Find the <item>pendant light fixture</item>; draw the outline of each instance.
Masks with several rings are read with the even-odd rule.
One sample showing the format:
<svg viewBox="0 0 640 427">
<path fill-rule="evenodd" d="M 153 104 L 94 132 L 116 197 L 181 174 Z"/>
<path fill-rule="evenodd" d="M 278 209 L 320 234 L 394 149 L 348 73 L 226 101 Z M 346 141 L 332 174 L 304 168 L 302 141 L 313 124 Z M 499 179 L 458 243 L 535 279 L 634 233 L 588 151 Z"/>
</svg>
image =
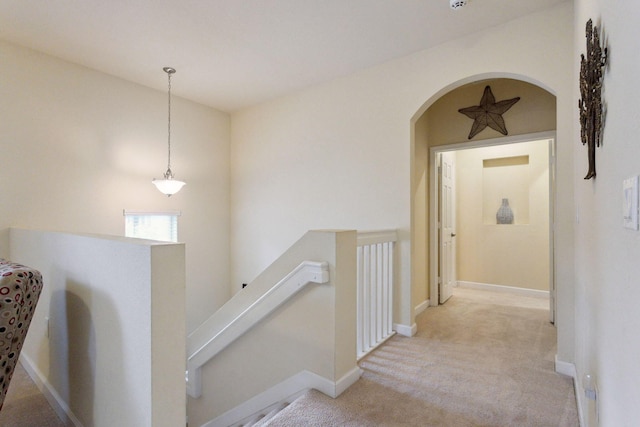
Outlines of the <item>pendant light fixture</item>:
<svg viewBox="0 0 640 427">
<path fill-rule="evenodd" d="M 174 179 L 173 173 L 171 169 L 171 76 L 177 71 L 173 68 L 169 67 L 164 67 L 163 70 L 168 74 L 168 165 L 167 170 L 164 174 L 163 179 L 153 179 L 153 183 L 157 188 L 161 192 L 169 197 L 179 191 L 185 184 L 185 182 Z"/>
</svg>

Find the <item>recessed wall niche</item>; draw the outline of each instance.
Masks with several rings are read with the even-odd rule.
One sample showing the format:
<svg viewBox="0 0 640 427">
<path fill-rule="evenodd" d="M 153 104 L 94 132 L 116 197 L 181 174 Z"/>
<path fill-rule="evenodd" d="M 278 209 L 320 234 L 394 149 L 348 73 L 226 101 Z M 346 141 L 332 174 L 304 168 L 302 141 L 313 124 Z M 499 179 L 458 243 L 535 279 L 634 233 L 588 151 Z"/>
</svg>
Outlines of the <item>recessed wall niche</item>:
<svg viewBox="0 0 640 427">
<path fill-rule="evenodd" d="M 483 224 L 497 224 L 496 213 L 501 206 L 503 199 L 507 199 L 514 216 L 513 224 L 529 224 L 529 186 L 530 182 L 529 169 L 529 155 L 483 159 L 483 190 L 482 194 L 483 200 Z"/>
</svg>

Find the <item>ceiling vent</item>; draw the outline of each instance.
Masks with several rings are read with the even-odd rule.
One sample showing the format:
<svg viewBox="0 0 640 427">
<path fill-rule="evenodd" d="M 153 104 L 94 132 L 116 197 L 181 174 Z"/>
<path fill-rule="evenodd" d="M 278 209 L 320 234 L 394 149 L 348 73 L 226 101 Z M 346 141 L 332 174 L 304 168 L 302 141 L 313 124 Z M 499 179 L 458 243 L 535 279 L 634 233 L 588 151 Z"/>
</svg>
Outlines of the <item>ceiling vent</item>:
<svg viewBox="0 0 640 427">
<path fill-rule="evenodd" d="M 451 9 L 456 10 L 457 10 L 467 5 L 467 0 L 449 0 Z"/>
</svg>

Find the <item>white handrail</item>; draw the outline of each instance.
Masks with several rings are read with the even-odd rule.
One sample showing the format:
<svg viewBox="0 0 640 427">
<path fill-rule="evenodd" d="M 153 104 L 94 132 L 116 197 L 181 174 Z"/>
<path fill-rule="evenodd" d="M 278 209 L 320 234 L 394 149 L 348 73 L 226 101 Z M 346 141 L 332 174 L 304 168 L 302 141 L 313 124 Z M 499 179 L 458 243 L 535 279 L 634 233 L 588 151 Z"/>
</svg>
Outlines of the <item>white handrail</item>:
<svg viewBox="0 0 640 427">
<path fill-rule="evenodd" d="M 215 331 L 220 325 L 210 324 L 214 316 L 188 337 L 188 347 L 189 353 L 187 361 L 187 393 L 193 397 L 201 397 L 201 379 L 200 368 L 218 353 L 285 302 L 308 284 L 313 283 L 327 283 L 329 279 L 329 266 L 327 262 L 304 261 L 266 292 L 219 329 Z M 197 342 L 201 337 L 201 328 L 205 328 L 212 332 L 209 337 Z"/>
<path fill-rule="evenodd" d="M 363 246 L 391 242 L 396 242 L 398 239 L 396 230 L 377 230 L 375 231 L 358 231 L 357 236 L 357 246 Z"/>
</svg>

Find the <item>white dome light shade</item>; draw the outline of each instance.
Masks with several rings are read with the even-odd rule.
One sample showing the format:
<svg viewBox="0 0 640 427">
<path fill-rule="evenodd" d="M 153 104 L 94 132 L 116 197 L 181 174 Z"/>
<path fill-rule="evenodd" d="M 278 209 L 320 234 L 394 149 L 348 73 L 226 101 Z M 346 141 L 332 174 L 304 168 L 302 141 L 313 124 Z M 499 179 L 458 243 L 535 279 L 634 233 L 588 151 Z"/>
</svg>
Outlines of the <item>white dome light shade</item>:
<svg viewBox="0 0 640 427">
<path fill-rule="evenodd" d="M 161 192 L 169 197 L 174 194 L 178 192 L 186 183 L 182 181 L 176 180 L 172 178 L 167 178 L 163 179 L 155 179 L 151 181 L 157 188 Z"/>
</svg>

